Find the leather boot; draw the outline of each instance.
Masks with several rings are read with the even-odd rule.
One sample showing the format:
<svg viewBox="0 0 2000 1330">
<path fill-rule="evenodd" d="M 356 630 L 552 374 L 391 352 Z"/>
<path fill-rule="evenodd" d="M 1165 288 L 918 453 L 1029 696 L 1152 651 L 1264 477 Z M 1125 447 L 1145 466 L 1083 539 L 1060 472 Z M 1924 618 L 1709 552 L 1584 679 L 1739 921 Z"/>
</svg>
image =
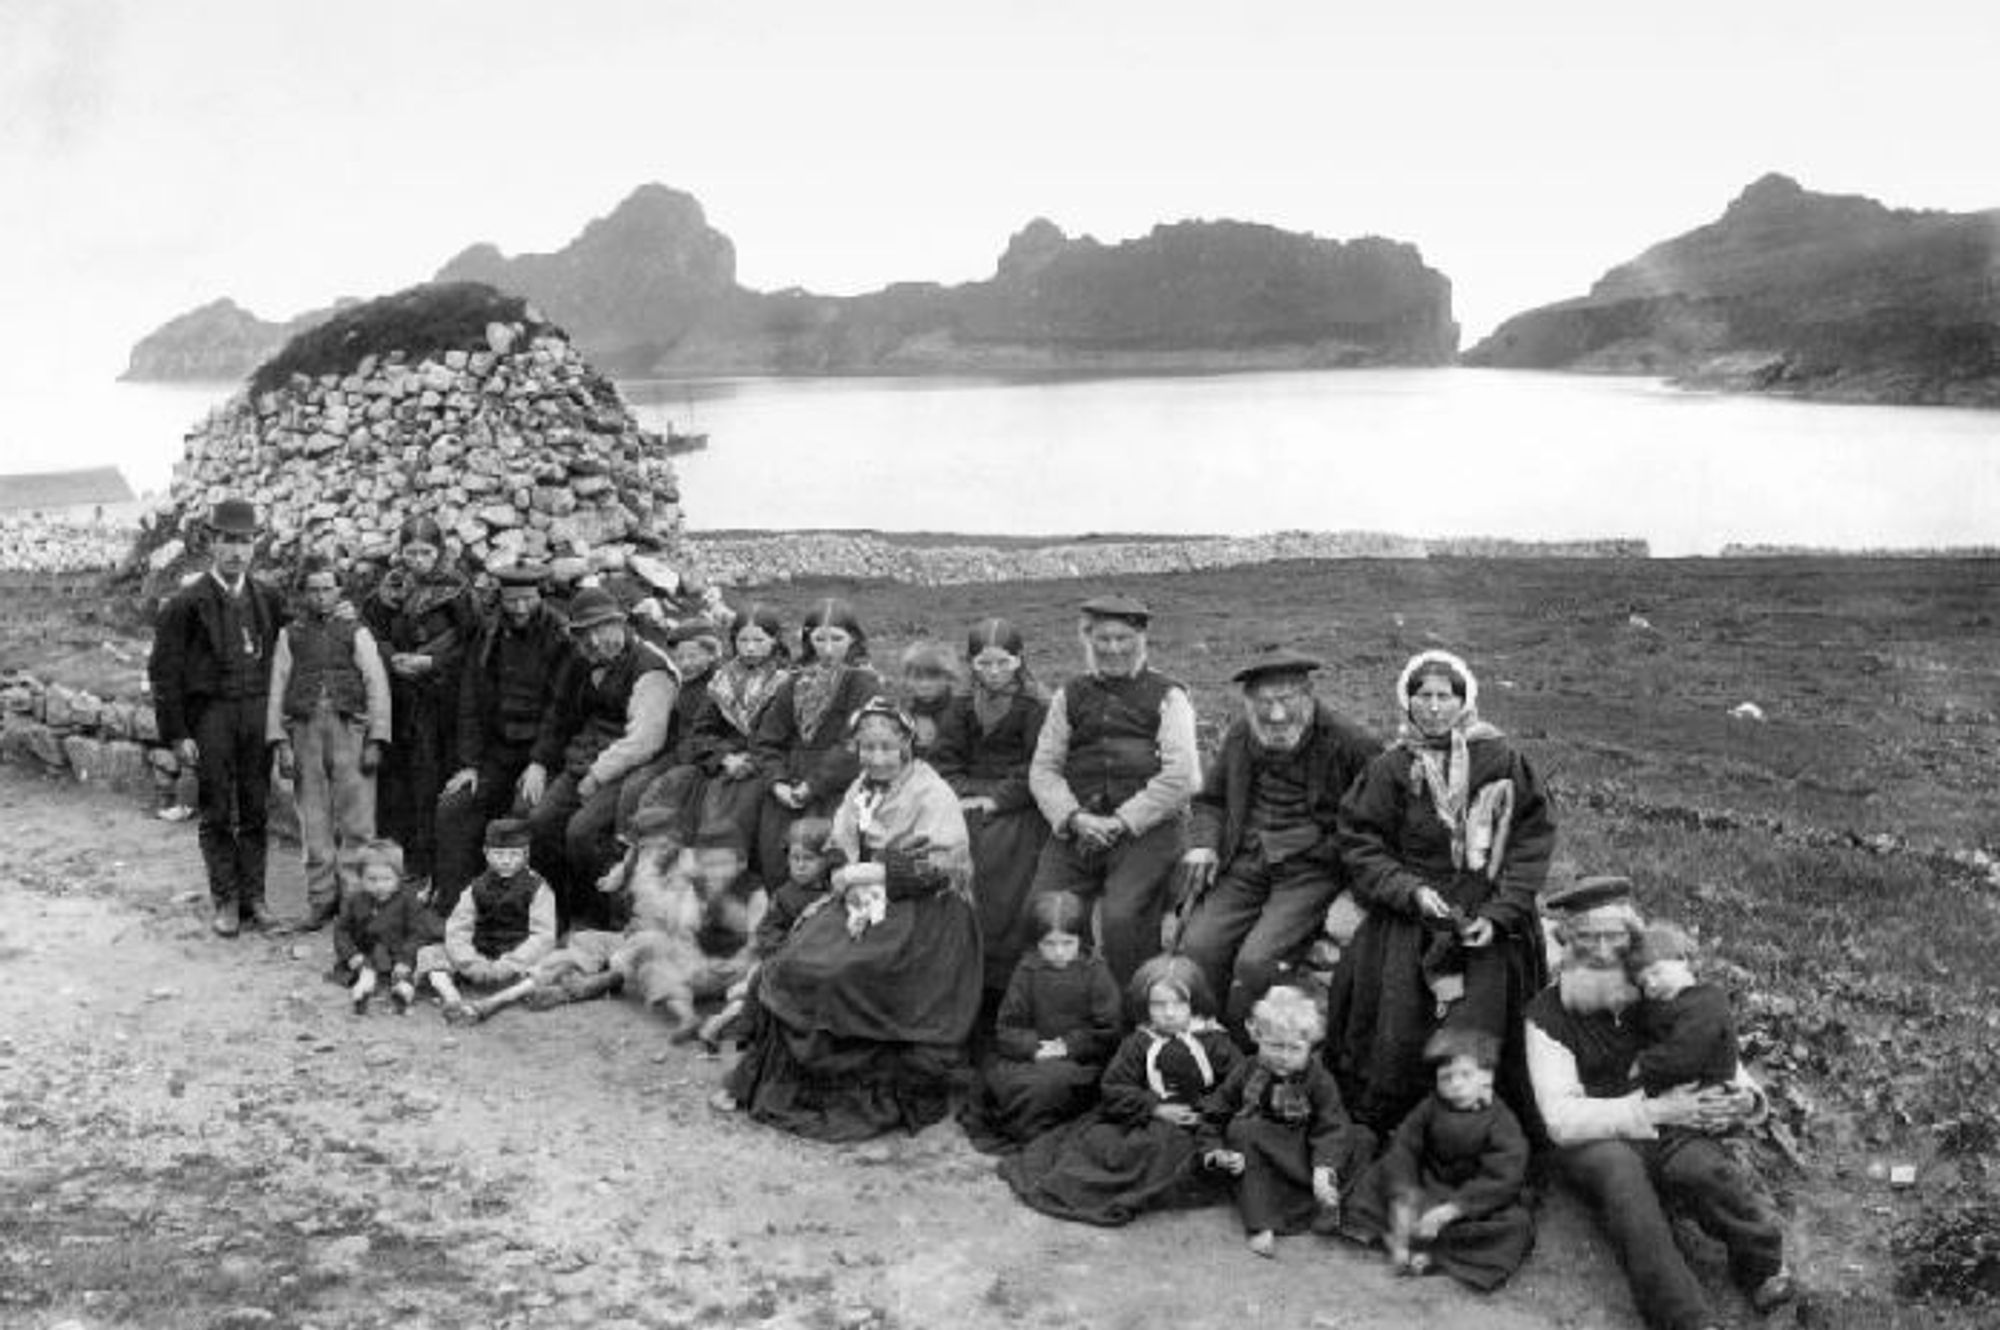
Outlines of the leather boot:
<svg viewBox="0 0 2000 1330">
<path fill-rule="evenodd" d="M 212 920 L 212 929 L 216 935 L 226 938 L 233 938 L 239 935 L 241 923 L 238 905 L 233 901 L 226 901 L 216 906 Z"/>
</svg>

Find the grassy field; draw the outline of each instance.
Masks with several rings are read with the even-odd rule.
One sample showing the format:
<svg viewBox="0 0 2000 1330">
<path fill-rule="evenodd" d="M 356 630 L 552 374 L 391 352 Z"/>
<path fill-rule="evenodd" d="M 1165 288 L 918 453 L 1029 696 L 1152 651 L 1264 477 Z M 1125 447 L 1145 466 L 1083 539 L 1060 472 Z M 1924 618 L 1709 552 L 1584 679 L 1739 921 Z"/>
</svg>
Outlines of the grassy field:
<svg viewBox="0 0 2000 1330">
<path fill-rule="evenodd" d="M 1516 739 L 1557 795 L 1560 872 L 1627 871 L 1649 909 L 1699 929 L 1714 973 L 1733 988 L 1786 1133 L 1764 1156 L 1793 1213 L 1799 1257 L 1812 1270 L 1821 1324 L 1988 1324 L 2000 1294 L 2000 1100 L 2000 884 L 1973 854 L 2000 855 L 2000 570 L 1994 561 L 1429 561 L 1287 564 L 1115 581 L 1154 607 L 1153 661 L 1192 687 L 1208 742 L 1230 714 L 1229 671 L 1267 643 L 1305 647 L 1329 662 L 1319 692 L 1353 717 L 1386 730 L 1394 675 L 1409 654 L 1436 645 L 1465 654 L 1482 681 L 1482 713 Z M 957 642 L 977 617 L 1007 615 L 1028 635 L 1031 667 L 1051 685 L 1076 666 L 1075 605 L 1101 584 L 1049 582 L 933 589 L 827 582 L 732 594 L 734 604 L 762 596 L 793 621 L 813 598 L 843 594 L 856 602 L 881 664 L 920 635 Z M 0 663 L 114 692 L 135 682 L 144 638 L 123 634 L 90 596 L 46 582 L 0 589 Z M 1892 1186 L 1888 1168 L 1914 1165 L 1915 1186 Z M 1731 716 L 1743 702 L 1760 709 L 1761 721 Z"/>
</svg>

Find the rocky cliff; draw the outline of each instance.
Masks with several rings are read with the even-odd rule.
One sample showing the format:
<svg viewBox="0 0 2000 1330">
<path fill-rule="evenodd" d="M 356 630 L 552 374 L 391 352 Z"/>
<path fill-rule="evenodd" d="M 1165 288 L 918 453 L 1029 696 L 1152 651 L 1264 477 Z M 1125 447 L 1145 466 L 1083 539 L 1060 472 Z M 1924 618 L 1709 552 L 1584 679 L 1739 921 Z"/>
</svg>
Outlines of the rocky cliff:
<svg viewBox="0 0 2000 1330">
<path fill-rule="evenodd" d="M 227 381 L 237 379 L 278 351 L 291 338 L 356 302 L 345 299 L 329 309 L 312 310 L 286 322 L 264 321 L 225 297 L 173 318 L 135 344 L 121 379 L 137 381 Z"/>
<path fill-rule="evenodd" d="M 734 244 L 711 226 L 692 195 L 647 184 L 557 252 L 507 257 L 491 244 L 476 244 L 443 265 L 438 281 L 479 281 L 526 297 L 565 328 L 595 365 L 614 374 L 918 372 L 993 369 L 1167 369 L 1447 363 L 1458 348 L 1448 279 L 1425 265 L 1414 246 L 1372 237 L 1344 243 L 1242 222 L 1182 222 L 1115 246 L 1067 236 L 1047 220 L 1037 220 L 1012 239 L 990 280 L 953 286 L 911 282 L 856 297 L 822 296 L 796 289 L 763 294 L 736 284 Z M 175 321 L 140 343 L 126 378 L 239 376 L 283 342 L 281 326 L 261 323 L 231 305 L 226 320 L 211 306 Z M 211 327 L 219 344 L 205 349 L 202 334 Z"/>
<path fill-rule="evenodd" d="M 1585 296 L 1518 314 L 1465 354 L 1464 363 L 1483 366 L 1667 375 L 1693 386 L 1787 393 L 1839 400 L 2000 406 L 2000 210 L 1969 214 L 1891 209 L 1865 197 L 1818 194 L 1781 175 L 1767 175 L 1748 187 L 1715 222 L 1660 244 L 1604 275 Z"/>
</svg>

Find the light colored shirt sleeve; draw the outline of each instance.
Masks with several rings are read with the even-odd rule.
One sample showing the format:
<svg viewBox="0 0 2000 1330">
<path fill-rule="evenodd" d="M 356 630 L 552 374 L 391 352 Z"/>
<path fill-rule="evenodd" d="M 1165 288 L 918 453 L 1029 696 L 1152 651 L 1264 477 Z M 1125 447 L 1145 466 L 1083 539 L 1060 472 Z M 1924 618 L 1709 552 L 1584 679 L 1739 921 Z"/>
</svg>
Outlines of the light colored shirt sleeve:
<svg viewBox="0 0 2000 1330">
<path fill-rule="evenodd" d="M 473 893 L 468 886 L 460 895 L 445 925 L 444 948 L 454 971 L 460 970 L 475 961 L 483 959 L 475 945 L 474 940 L 477 923 L 477 910 Z"/>
<path fill-rule="evenodd" d="M 1658 1134 L 1646 1109 L 1643 1091 L 1620 1096 L 1589 1096 L 1581 1081 L 1574 1056 L 1570 1049 L 1529 1020 L 1525 1029 L 1526 1060 L 1536 1102 L 1552 1144 L 1566 1146 L 1607 1139 L 1651 1140 Z"/>
<path fill-rule="evenodd" d="M 292 655 L 289 648 L 289 631 L 280 630 L 272 657 L 265 735 L 269 741 L 287 737 L 283 712 L 284 699 L 293 667 Z"/>
<path fill-rule="evenodd" d="M 608 785 L 657 756 L 665 746 L 671 714 L 678 689 L 677 675 L 665 669 L 643 673 L 635 683 L 627 707 L 627 725 L 624 733 L 597 755 L 588 772 L 599 786 Z"/>
<path fill-rule="evenodd" d="M 367 711 L 367 738 L 386 744 L 391 741 L 392 729 L 391 695 L 388 677 L 376 642 L 366 627 L 356 627 L 353 643 L 354 660 L 363 680 Z"/>
<path fill-rule="evenodd" d="M 1162 702 L 1157 743 L 1162 767 L 1143 788 L 1119 806 L 1115 814 L 1135 837 L 1184 814 L 1200 781 L 1194 709 L 1185 688 L 1170 688 Z"/>
<path fill-rule="evenodd" d="M 1070 739 L 1064 690 L 1058 689 L 1050 701 L 1029 767 L 1028 780 L 1031 795 L 1058 837 L 1068 838 L 1067 819 L 1081 807 L 1063 776 Z"/>
<path fill-rule="evenodd" d="M 557 936 L 557 910 L 553 891 L 544 883 L 535 892 L 530 905 L 528 935 L 521 943 L 498 959 L 512 962 L 525 970 L 531 968 L 554 950 Z"/>
</svg>

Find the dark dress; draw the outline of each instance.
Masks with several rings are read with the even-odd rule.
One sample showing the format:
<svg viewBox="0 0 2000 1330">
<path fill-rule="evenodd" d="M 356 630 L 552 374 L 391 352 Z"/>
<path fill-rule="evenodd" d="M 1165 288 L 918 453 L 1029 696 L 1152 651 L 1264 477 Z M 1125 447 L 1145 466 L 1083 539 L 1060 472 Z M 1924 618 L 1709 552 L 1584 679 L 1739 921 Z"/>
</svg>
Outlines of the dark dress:
<svg viewBox="0 0 2000 1330">
<path fill-rule="evenodd" d="M 1107 966 L 1097 957 L 1080 957 L 1064 967 L 1051 966 L 1038 952 L 1030 952 L 1017 966 L 999 1010 L 993 1055 L 983 1070 L 980 1091 L 968 1108 L 964 1124 L 976 1147 L 1005 1151 L 1085 1112 L 1096 1102 L 1100 1075 L 1118 1040 L 1121 1024 L 1121 996 Z M 1042 1041 L 1063 1038 L 1068 1051 L 1064 1058 L 1037 1060 L 1035 1054 Z"/>
<path fill-rule="evenodd" d="M 971 695 L 955 697 L 941 719 L 932 763 L 961 798 L 988 797 L 996 803 L 993 813 L 968 813 L 980 924 L 986 959 L 985 987 L 994 993 L 1009 985 L 1015 966 L 1029 948 L 1024 908 L 1049 827 L 1028 788 L 1028 769 L 1047 708 L 1046 700 L 1028 693 L 1015 693 L 1005 712 L 990 725 L 981 724 Z"/>
<path fill-rule="evenodd" d="M 836 901 L 807 914 L 760 969 L 750 1042 L 726 1083 L 730 1093 L 755 1119 L 802 1136 L 829 1141 L 855 1141 L 900 1128 L 914 1132 L 945 1117 L 952 1081 L 963 1075 L 963 1045 L 978 1011 L 979 942 L 969 896 L 970 862 L 963 822 L 949 788 L 927 765 L 915 761 L 888 786 L 864 831 L 856 810 L 865 782 L 858 782 L 835 814 L 834 843 L 853 862 L 884 860 L 891 866 L 886 916 L 857 937 L 851 936 L 847 911 Z M 929 881 L 900 880 L 884 848 L 907 835 L 928 836 L 941 875 Z"/>
<path fill-rule="evenodd" d="M 457 759 L 456 730 L 461 666 L 480 629 L 480 618 L 467 581 L 456 572 L 441 569 L 422 579 L 400 568 L 389 573 L 363 606 L 363 618 L 380 647 L 386 668 L 391 657 L 402 652 L 429 655 L 433 667 L 420 677 L 406 678 L 389 669 L 393 737 L 378 774 L 377 823 L 379 832 L 403 847 L 407 872 L 414 879 L 430 879 L 435 870 L 437 804 L 447 773 L 447 763 Z"/>
<path fill-rule="evenodd" d="M 1426 1249 L 1436 1267 L 1474 1288 L 1487 1292 L 1503 1284 L 1528 1257 L 1534 1242 L 1533 1218 L 1521 1201 L 1529 1159 L 1528 1141 L 1515 1115 L 1498 1099 L 1481 1109 L 1455 1110 L 1434 1094 L 1414 1108 L 1396 1130 L 1381 1158 L 1363 1175 L 1346 1201 L 1344 1225 L 1348 1235 L 1363 1241 L 1384 1240 L 1389 1232 L 1391 1203 L 1401 1196 L 1411 1198 L 1417 1213 L 1447 1202 L 1461 1210 L 1461 1218 L 1443 1229 Z"/>
<path fill-rule="evenodd" d="M 829 816 L 859 773 L 858 762 L 847 741 L 850 718 L 864 703 L 883 692 L 881 679 L 866 665 L 833 667 L 837 672 L 815 714 L 808 699 L 815 679 L 812 666 L 801 669 L 782 681 L 759 718 L 750 748 L 764 792 L 775 784 L 807 781 L 810 792 L 804 808 L 793 810 L 768 794 L 759 801 L 755 844 L 756 866 L 764 882 L 783 881 L 786 877 L 786 836 L 792 823 L 804 816 Z"/>
<path fill-rule="evenodd" d="M 1000 1173 L 1025 1204 L 1052 1217 L 1107 1226 L 1124 1225 L 1144 1211 L 1212 1204 L 1226 1196 L 1217 1177 L 1201 1166 L 1199 1127 L 1174 1125 L 1152 1115 L 1163 1102 L 1196 1106 L 1237 1068 L 1243 1057 L 1219 1026 L 1178 1038 L 1166 1038 L 1145 1027 L 1126 1037 L 1100 1081 L 1100 1107 L 1080 1118 L 1041 1134 L 1001 1164 Z"/>
<path fill-rule="evenodd" d="M 698 777 L 690 788 L 671 795 L 682 802 L 682 814 L 693 838 L 727 830 L 749 855 L 755 851 L 760 813 L 770 779 L 753 768 L 741 776 L 728 776 L 723 765 L 730 755 L 749 755 L 758 724 L 788 673 L 782 663 L 774 659 L 754 667 L 737 660 L 726 661 L 712 670 L 703 693 L 690 704 L 686 742 L 687 756 Z M 769 881 L 783 882 L 786 876 L 781 872 Z"/>
<path fill-rule="evenodd" d="M 1246 1167 L 1236 1181 L 1237 1204 L 1246 1232 L 1299 1233 L 1314 1225 L 1320 1214 L 1311 1176 L 1317 1167 L 1330 1168 L 1342 1186 L 1360 1173 L 1373 1153 L 1374 1135 L 1349 1120 L 1332 1074 L 1315 1062 L 1294 1075 L 1280 1075 L 1252 1060 L 1244 1062 L 1203 1102 L 1202 1152 L 1222 1146 L 1243 1153 Z"/>
<path fill-rule="evenodd" d="M 1526 1002 L 1546 983 L 1546 965 L 1537 898 L 1553 853 L 1555 829 L 1548 803 L 1529 765 L 1494 731 L 1467 744 L 1470 795 L 1475 800 L 1490 783 L 1508 779 L 1513 785 L 1513 816 L 1497 877 L 1453 864 L 1451 835 L 1412 774 L 1417 759 L 1407 747 L 1394 747 L 1372 761 L 1340 806 L 1338 833 L 1342 858 L 1365 917 L 1336 969 L 1329 997 L 1327 1055 L 1352 1115 L 1380 1135 L 1392 1130 L 1431 1087 L 1422 1047 L 1439 1023 L 1434 995 L 1425 983 L 1425 955 L 1438 933 L 1420 917 L 1414 893 L 1428 884 L 1465 915 L 1491 919 L 1496 939 L 1486 948 L 1464 950 L 1464 997 L 1453 1005 L 1442 1023 L 1489 1032 L 1503 1044 L 1500 1091 L 1524 1121 L 1533 1121 L 1521 1031 Z"/>
</svg>

